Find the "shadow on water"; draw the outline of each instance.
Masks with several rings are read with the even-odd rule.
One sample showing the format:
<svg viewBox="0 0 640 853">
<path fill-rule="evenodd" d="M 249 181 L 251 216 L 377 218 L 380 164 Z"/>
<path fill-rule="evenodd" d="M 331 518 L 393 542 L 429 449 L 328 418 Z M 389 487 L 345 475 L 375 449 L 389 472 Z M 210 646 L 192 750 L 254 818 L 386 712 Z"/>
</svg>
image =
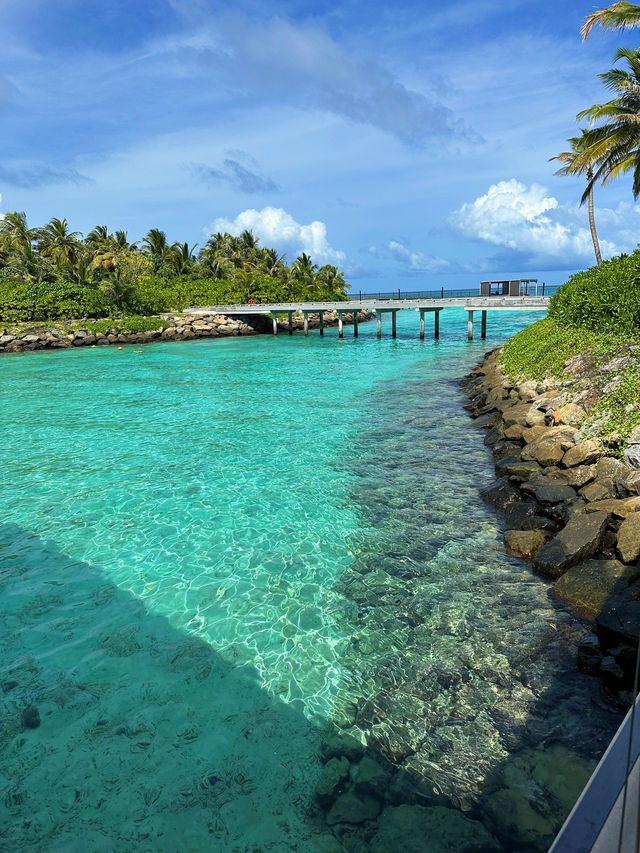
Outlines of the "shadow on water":
<svg viewBox="0 0 640 853">
<path fill-rule="evenodd" d="M 587 628 L 549 598 L 548 585 L 521 562 L 505 555 L 502 539 L 504 527 L 496 512 L 481 501 L 478 491 L 494 477 L 490 454 L 462 408 L 463 398 L 457 383 L 447 378 L 396 385 L 382 391 L 388 399 L 359 437 L 357 465 L 358 485 L 351 495 L 372 535 L 355 547 L 356 559 L 341 579 L 341 591 L 358 606 L 360 625 L 345 653 L 345 666 L 360 658 L 375 675 L 371 696 L 360 706 L 356 726 L 366 734 L 368 756 L 385 771 L 379 827 L 387 822 L 395 833 L 396 848 L 419 851 L 461 850 L 546 851 L 622 718 L 605 696 L 598 681 L 578 670 L 575 647 Z M 393 849 L 370 845 L 371 828 L 343 829 L 342 840 L 348 850 Z M 435 828 L 437 807 L 445 807 L 445 825 Z M 428 834 L 438 832 L 443 847 L 430 840 Z M 442 421 L 449 427 L 443 445 Z"/>
<path fill-rule="evenodd" d="M 107 581 L 99 567 L 73 561 L 48 542 L 15 525 L 0 526 L 0 579 L 3 604 L 0 663 L 2 713 L 0 733 L 0 846 L 1 850 L 64 853 L 79 851 L 238 851 L 307 851 L 317 853 L 336 851 L 336 843 L 320 821 L 315 821 L 312 793 L 319 768 L 318 747 L 320 731 L 295 708 L 266 693 L 253 669 L 225 664 L 206 642 L 173 627 L 167 618 L 148 612 L 144 602 Z M 24 725 L 20 714 L 30 705 L 37 707 L 41 724 L 34 729 Z"/>
</svg>

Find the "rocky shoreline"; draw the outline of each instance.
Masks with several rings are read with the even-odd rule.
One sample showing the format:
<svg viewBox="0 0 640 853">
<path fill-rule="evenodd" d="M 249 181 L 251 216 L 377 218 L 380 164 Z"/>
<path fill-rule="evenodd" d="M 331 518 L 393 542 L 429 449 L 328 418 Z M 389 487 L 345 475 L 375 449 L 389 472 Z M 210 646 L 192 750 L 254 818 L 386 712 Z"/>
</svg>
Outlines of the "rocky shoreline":
<svg viewBox="0 0 640 853">
<path fill-rule="evenodd" d="M 137 344 L 145 344 L 160 341 L 182 341 L 193 339 L 242 336 L 272 333 L 272 319 L 266 315 L 228 316 L 222 314 L 192 315 L 172 313 L 158 316 L 158 328 L 135 332 L 126 330 L 122 321 L 102 321 L 80 320 L 70 324 L 66 323 L 32 324 L 15 327 L 0 328 L 0 353 L 16 353 L 47 349 L 68 349 L 74 347 Z M 338 313 L 326 311 L 324 315 L 324 326 L 329 327 L 338 325 Z M 293 317 L 293 331 L 300 330 L 304 327 L 302 314 Z M 309 314 L 309 328 L 319 328 L 319 314 Z M 357 316 L 363 323 L 374 316 L 368 311 L 360 311 Z M 343 313 L 343 322 L 348 325 L 353 323 L 353 313 Z M 278 321 L 279 330 L 288 331 L 289 325 L 287 319 Z M 101 330 L 97 331 L 92 328 L 98 323 Z"/>
<path fill-rule="evenodd" d="M 500 365 L 501 349 L 490 352 L 465 380 L 463 388 L 472 400 L 467 408 L 478 426 L 488 431 L 483 442 L 493 450 L 497 480 L 483 491 L 483 498 L 506 515 L 505 547 L 509 554 L 531 562 L 534 572 L 552 583 L 551 595 L 584 621 L 589 629 L 578 648 L 578 663 L 583 670 L 600 677 L 610 694 L 622 704 L 630 704 L 640 624 L 640 427 L 632 431 L 623 458 L 616 457 L 589 431 L 587 415 L 592 400 L 572 381 L 558 383 L 526 381 L 518 385 L 507 378 Z M 603 366 L 599 370 L 611 379 L 621 364 L 621 358 Z"/>
</svg>

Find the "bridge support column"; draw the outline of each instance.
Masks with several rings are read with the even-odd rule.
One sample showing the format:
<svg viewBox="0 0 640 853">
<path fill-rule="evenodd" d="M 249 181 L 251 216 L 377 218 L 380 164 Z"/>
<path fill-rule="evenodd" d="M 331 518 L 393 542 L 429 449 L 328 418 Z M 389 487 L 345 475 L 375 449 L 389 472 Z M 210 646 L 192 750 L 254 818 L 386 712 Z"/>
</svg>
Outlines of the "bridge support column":
<svg viewBox="0 0 640 853">
<path fill-rule="evenodd" d="M 425 312 L 424 309 L 419 309 L 420 317 L 420 340 L 424 340 L 425 334 L 425 325 L 424 316 Z"/>
<path fill-rule="evenodd" d="M 277 324 L 277 314 L 276 312 L 272 312 L 273 333 L 273 335 L 277 335 L 278 331 Z"/>
<path fill-rule="evenodd" d="M 320 335 L 324 335 L 324 311 L 320 310 L 319 313 L 319 329 Z"/>
<path fill-rule="evenodd" d="M 356 309 L 353 313 L 353 334 L 354 338 L 358 338 L 358 310 Z"/>
<path fill-rule="evenodd" d="M 303 314 L 304 322 L 304 335 L 308 337 L 309 331 L 309 325 L 308 312 L 304 310 Z"/>
<path fill-rule="evenodd" d="M 481 338 L 484 339 L 486 338 L 487 328 L 487 311 L 482 309 L 481 316 Z"/>
<path fill-rule="evenodd" d="M 394 310 L 390 313 L 392 313 L 392 338 L 396 338 L 397 334 L 396 323 L 396 318 L 397 312 L 398 311 Z"/>
<path fill-rule="evenodd" d="M 337 311 L 338 317 L 338 330 L 339 338 L 343 338 L 343 312 L 341 311 Z"/>
<path fill-rule="evenodd" d="M 468 316 L 468 340 L 471 341 L 473 340 L 473 320 L 474 310 L 467 310 Z"/>
<path fill-rule="evenodd" d="M 434 312 L 434 340 L 438 340 L 440 336 L 440 322 L 439 320 L 440 308 L 436 308 Z"/>
<path fill-rule="evenodd" d="M 288 315 L 288 327 L 289 325 L 288 331 L 289 335 L 293 335 L 293 312 L 289 310 Z"/>
<path fill-rule="evenodd" d="M 382 334 L 381 322 L 382 320 L 382 313 L 381 311 L 376 309 L 377 329 L 377 338 L 381 340 Z"/>
</svg>

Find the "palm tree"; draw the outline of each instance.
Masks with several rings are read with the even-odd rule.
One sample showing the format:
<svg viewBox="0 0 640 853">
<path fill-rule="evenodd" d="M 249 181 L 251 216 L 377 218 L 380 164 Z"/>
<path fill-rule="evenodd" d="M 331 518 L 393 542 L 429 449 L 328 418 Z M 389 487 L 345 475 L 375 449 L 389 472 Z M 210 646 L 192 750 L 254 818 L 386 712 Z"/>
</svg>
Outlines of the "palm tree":
<svg viewBox="0 0 640 853">
<path fill-rule="evenodd" d="M 587 16 L 581 30 L 581 35 L 585 41 L 593 28 L 596 24 L 605 29 L 612 29 L 632 27 L 636 27 L 640 25 L 640 6 L 627 2 L 617 2 L 610 6 L 596 11 Z"/>
<path fill-rule="evenodd" d="M 160 229 L 152 228 L 142 240 L 143 246 L 143 251 L 150 256 L 153 262 L 155 272 L 159 268 L 166 259 L 170 249 L 167 238 L 166 233 Z"/>
<path fill-rule="evenodd" d="M 606 103 L 594 105 L 578 114 L 578 121 L 585 118 L 594 123 L 604 119 L 604 123 L 591 128 L 585 132 L 581 141 L 580 152 L 576 154 L 574 171 L 586 172 L 590 163 L 595 170 L 581 199 L 586 200 L 594 183 L 600 180 L 603 184 L 625 173 L 633 171 L 633 194 L 636 199 L 640 194 L 640 50 L 619 49 L 613 60 L 626 59 L 629 67 L 629 71 L 615 68 L 598 76 L 616 96 Z"/>
<path fill-rule="evenodd" d="M 67 220 L 53 217 L 47 225 L 37 230 L 36 235 L 36 240 L 40 254 L 44 257 L 51 260 L 56 267 L 73 266 L 81 252 L 81 245 L 78 238 L 82 235 L 78 232 L 70 232 Z"/>
<path fill-rule="evenodd" d="M 588 136 L 588 130 L 581 129 L 581 136 L 571 138 L 567 141 L 571 144 L 571 150 L 562 153 L 551 158 L 564 162 L 564 166 L 557 170 L 556 175 L 586 174 L 588 183 L 588 212 L 590 229 L 596 260 L 598 266 L 602 265 L 602 260 L 595 222 L 593 188 L 593 161 L 584 162 L 579 159 L 584 150 Z"/>
<path fill-rule="evenodd" d="M 85 243 L 91 246 L 104 248 L 110 241 L 110 236 L 106 225 L 98 225 L 88 233 L 85 239 Z"/>
<path fill-rule="evenodd" d="M 195 251 L 197 244 L 194 244 L 191 248 L 186 241 L 184 243 L 176 242 L 172 245 L 171 249 L 167 256 L 168 264 L 176 276 L 180 276 L 189 272 L 196 260 Z"/>
<path fill-rule="evenodd" d="M 137 242 L 129 243 L 127 232 L 123 230 L 117 230 L 111 237 L 111 239 L 117 248 L 124 251 L 132 251 L 137 249 Z"/>
<path fill-rule="evenodd" d="M 5 214 L 4 218 L 0 220 L 0 235 L 11 247 L 16 248 L 20 245 L 25 246 L 31 244 L 37 234 L 36 230 L 28 228 L 26 214 L 23 212 L 12 211 Z"/>
</svg>

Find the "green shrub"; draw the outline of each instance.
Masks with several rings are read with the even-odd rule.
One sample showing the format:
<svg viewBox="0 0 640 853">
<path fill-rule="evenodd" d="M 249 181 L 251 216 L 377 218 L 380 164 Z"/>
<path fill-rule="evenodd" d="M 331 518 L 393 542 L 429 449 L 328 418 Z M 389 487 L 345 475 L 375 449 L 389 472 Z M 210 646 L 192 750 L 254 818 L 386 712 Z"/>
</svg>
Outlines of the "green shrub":
<svg viewBox="0 0 640 853">
<path fill-rule="evenodd" d="M 599 332 L 607 332 L 635 337 L 640 336 L 640 249 L 629 255 L 622 255 L 605 262 L 599 267 L 595 266 L 572 276 L 551 298 L 548 315 L 560 325 L 571 328 L 576 328 Z"/>
</svg>

